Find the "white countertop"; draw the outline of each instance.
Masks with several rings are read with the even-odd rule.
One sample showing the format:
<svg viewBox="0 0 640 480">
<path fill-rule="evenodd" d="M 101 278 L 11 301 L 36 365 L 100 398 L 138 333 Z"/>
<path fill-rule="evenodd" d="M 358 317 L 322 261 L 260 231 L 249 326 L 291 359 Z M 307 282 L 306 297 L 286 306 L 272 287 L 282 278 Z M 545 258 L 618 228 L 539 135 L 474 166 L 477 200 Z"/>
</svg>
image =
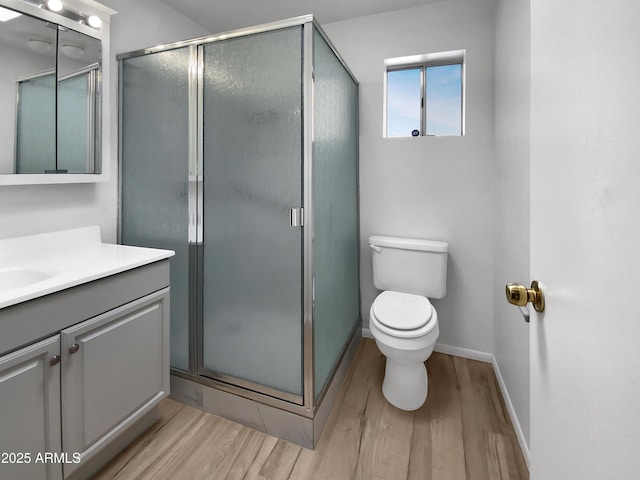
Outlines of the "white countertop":
<svg viewBox="0 0 640 480">
<path fill-rule="evenodd" d="M 92 226 L 58 232 L 0 240 L 0 309 L 85 283 L 168 258 L 174 255 L 174 251 L 101 243 L 99 226 Z"/>
</svg>

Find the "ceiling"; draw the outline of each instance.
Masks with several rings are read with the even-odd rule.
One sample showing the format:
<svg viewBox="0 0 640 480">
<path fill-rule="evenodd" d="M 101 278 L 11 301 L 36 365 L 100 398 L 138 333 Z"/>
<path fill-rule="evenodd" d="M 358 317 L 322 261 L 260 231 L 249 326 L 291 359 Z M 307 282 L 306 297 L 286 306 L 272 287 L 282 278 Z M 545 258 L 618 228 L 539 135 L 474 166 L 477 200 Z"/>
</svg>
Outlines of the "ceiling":
<svg viewBox="0 0 640 480">
<path fill-rule="evenodd" d="M 202 0 L 162 0 L 167 4 L 206 29 L 212 34 L 307 14 L 314 14 L 320 23 L 324 24 L 357 17 L 433 3 L 442 0 L 230 0 L 224 1 Z"/>
<path fill-rule="evenodd" d="M 5 22 L 0 22 L 0 48 L 6 59 L 11 50 L 14 59 L 20 58 L 21 62 L 14 62 L 14 68 L 18 68 L 15 77 L 24 77 L 56 68 L 56 30 L 50 26 L 54 24 L 26 15 L 22 15 Z M 66 55 L 59 57 L 59 61 L 65 63 L 60 65 L 58 71 L 72 71 L 96 62 L 100 57 L 100 42 L 81 33 L 70 31 L 60 31 L 59 46 L 63 47 L 68 45 L 82 48 L 81 57 L 73 58 Z M 30 48 L 30 40 L 40 41 L 45 44 L 49 44 L 49 48 L 42 51 Z M 66 50 L 59 50 L 64 54 Z"/>
</svg>

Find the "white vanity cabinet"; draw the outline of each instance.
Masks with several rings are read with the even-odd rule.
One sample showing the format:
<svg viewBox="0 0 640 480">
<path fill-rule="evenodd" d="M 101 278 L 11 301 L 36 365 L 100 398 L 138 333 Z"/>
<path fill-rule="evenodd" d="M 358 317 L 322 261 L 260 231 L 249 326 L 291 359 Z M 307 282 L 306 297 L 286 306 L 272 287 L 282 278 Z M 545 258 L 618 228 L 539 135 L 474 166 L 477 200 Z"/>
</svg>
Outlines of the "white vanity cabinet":
<svg viewBox="0 0 640 480">
<path fill-rule="evenodd" d="M 0 456 L 0 477 L 14 480 L 57 479 L 87 479 L 157 419 L 156 404 L 169 393 L 169 259 L 158 261 L 8 307 L 0 310 L 0 455 L 8 456 L 5 463 Z"/>
</svg>

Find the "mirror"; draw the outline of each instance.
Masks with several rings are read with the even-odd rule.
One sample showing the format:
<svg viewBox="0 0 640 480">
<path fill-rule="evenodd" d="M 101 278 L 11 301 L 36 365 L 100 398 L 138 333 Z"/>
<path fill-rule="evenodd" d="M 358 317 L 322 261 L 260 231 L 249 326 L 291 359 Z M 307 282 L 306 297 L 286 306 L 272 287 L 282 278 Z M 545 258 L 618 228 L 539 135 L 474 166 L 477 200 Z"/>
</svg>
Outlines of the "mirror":
<svg viewBox="0 0 640 480">
<path fill-rule="evenodd" d="M 58 80 L 57 101 L 57 169 L 62 173 L 100 173 L 100 144 L 99 137 L 100 111 L 101 45 L 99 40 L 80 33 L 59 27 L 58 38 L 58 57 L 57 76 Z"/>
<path fill-rule="evenodd" d="M 101 40 L 25 14 L 20 14 L 5 21 L 0 21 L 0 146 L 0 174 L 100 173 L 100 136 Z M 0 7 L 0 18 L 19 13 L 6 7 Z"/>
</svg>

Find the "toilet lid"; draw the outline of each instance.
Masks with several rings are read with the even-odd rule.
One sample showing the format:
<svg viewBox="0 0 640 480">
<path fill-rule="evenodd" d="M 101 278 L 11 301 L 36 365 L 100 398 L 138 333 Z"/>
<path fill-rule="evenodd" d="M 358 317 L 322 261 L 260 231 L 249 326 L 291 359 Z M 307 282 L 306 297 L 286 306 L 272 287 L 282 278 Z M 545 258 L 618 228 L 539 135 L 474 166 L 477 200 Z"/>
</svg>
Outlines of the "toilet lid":
<svg viewBox="0 0 640 480">
<path fill-rule="evenodd" d="M 428 299 L 422 296 L 398 292 L 389 291 L 385 291 L 378 296 L 374 302 L 373 307 L 373 311 L 378 321 L 382 324 L 390 328 L 400 330 L 415 330 L 421 328 L 429 322 L 432 316 L 433 308 Z"/>
</svg>

